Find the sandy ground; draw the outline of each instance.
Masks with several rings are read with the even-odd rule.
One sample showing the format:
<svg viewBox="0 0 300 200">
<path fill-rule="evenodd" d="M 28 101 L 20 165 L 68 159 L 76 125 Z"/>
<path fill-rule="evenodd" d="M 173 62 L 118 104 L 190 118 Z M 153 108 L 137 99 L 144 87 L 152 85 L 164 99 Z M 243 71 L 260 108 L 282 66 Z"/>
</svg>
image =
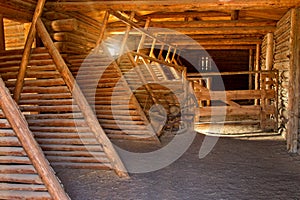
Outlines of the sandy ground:
<svg viewBox="0 0 300 200">
<path fill-rule="evenodd" d="M 57 175 L 61 180 L 64 185 L 67 192 L 73 200 L 145 200 L 159 200 L 210 199 L 285 199 L 300 199 L 300 156 L 291 155 L 286 152 L 285 143 L 281 136 L 230 138 L 220 138 L 211 152 L 204 159 L 199 159 L 198 155 L 204 136 L 198 133 L 193 143 L 183 156 L 169 166 L 157 171 L 139 174 L 130 174 L 130 179 L 121 179 L 117 177 L 113 171 L 103 171 L 76 169 L 66 169 L 56 168 Z M 130 147 L 138 151 L 140 149 L 147 150 L 158 148 L 151 145 L 141 144 L 134 144 Z"/>
</svg>

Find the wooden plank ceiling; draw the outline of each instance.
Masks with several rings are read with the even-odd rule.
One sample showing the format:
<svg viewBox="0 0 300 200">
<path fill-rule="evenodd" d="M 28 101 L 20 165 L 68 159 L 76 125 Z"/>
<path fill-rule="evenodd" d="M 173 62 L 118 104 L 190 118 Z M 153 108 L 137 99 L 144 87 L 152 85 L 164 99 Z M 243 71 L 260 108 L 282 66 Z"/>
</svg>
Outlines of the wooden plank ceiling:
<svg viewBox="0 0 300 200">
<path fill-rule="evenodd" d="M 77 14 L 89 16 L 101 23 L 105 9 L 112 9 L 129 15 L 131 11 L 135 11 L 134 21 L 143 28 L 147 19 L 151 19 L 150 27 L 154 27 L 165 28 L 180 32 L 189 36 L 207 48 L 227 48 L 245 49 L 254 48 L 256 44 L 260 43 L 263 36 L 267 33 L 275 30 L 276 23 L 289 9 L 300 5 L 300 0 L 246 0 L 242 1 L 232 0 L 171 0 L 146 0 L 142 1 L 130 0 L 104 0 L 100 1 L 92 0 L 47 0 L 45 11 L 55 11 L 61 13 L 68 12 L 76 12 Z M 8 18 L 17 18 L 20 20 L 30 21 L 35 6 L 36 0 L 10 0 L 0 4 L 0 8 L 3 15 Z M 111 33 L 116 34 L 123 34 L 126 28 L 126 24 L 113 17 L 110 17 L 107 30 Z M 170 42 L 178 45 L 184 48 L 192 48 L 193 44 L 186 40 L 175 37 L 164 37 Z M 170 35 L 170 33 L 163 31 L 156 33 L 162 35 Z"/>
</svg>

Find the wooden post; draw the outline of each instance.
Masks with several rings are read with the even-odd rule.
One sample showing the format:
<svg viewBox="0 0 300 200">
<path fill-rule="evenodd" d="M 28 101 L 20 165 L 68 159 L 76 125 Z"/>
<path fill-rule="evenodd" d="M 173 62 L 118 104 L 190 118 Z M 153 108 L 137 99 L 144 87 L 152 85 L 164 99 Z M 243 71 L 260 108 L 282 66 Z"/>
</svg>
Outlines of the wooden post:
<svg viewBox="0 0 300 200">
<path fill-rule="evenodd" d="M 271 70 L 273 65 L 273 48 L 274 44 L 273 37 L 273 33 L 268 33 L 267 36 L 267 42 L 266 57 L 266 65 L 265 70 Z"/>
<path fill-rule="evenodd" d="M 299 125 L 299 103 L 300 97 L 299 99 L 300 79 L 300 34 L 299 36 L 300 28 L 300 9 L 291 9 L 291 30 L 290 35 L 291 33 L 290 44 L 291 44 L 290 49 L 290 61 L 289 78 L 288 101 L 288 113 L 287 136 L 287 147 L 288 151 L 292 153 L 296 153 L 298 149 Z"/>
<path fill-rule="evenodd" d="M 156 43 L 156 39 L 153 39 L 152 45 L 151 48 L 149 55 L 151 57 L 156 57 L 154 55 L 154 51 Z"/>
<path fill-rule="evenodd" d="M 37 31 L 45 46 L 48 50 L 58 70 L 62 76 L 68 87 L 69 88 L 85 119 L 95 136 L 98 141 L 103 145 L 103 149 L 110 161 L 113 167 L 117 174 L 121 177 L 128 177 L 127 171 L 115 149 L 102 128 L 99 123 L 98 120 L 77 83 L 69 69 L 64 60 L 55 46 L 41 19 L 37 19 Z"/>
<path fill-rule="evenodd" d="M 14 98 L 17 103 L 19 102 L 21 93 L 22 92 L 25 75 L 28 63 L 29 63 L 30 56 L 31 52 L 31 48 L 35 38 L 36 34 L 36 23 L 40 16 L 41 16 L 44 6 L 46 0 L 38 0 L 34 15 L 33 16 L 32 22 L 27 39 L 25 45 L 19 71 L 13 95 Z"/>
<path fill-rule="evenodd" d="M 131 29 L 131 25 L 128 24 L 126 27 L 126 29 L 122 43 L 120 49 L 119 56 L 117 62 L 118 66 L 120 63 L 122 55 L 124 52 L 128 37 L 129 37 L 129 33 Z M 135 12 L 131 12 L 129 20 L 132 21 L 133 17 L 134 19 Z"/>
<path fill-rule="evenodd" d="M 249 70 L 250 72 L 253 71 L 253 49 L 250 49 L 249 52 Z M 249 90 L 253 89 L 252 88 L 253 81 L 252 80 L 252 74 L 249 74 Z"/>
<path fill-rule="evenodd" d="M 5 40 L 4 25 L 4 20 L 3 15 L 0 14 L 0 50 L 5 50 Z"/>
<path fill-rule="evenodd" d="M 0 77 L 0 100 L 1 98 L 0 105 L 2 110 L 9 122 L 23 147 L 36 170 L 48 190 L 49 194 L 51 195 L 54 200 L 68 200 L 69 198 L 62 187 L 45 157 L 41 149 L 37 143 L 28 127 L 28 125 L 24 117 L 15 102 L 12 98 L 5 85 L 2 79 Z"/>
<path fill-rule="evenodd" d="M 260 67 L 259 68 L 260 64 L 260 46 L 258 43 L 256 46 L 256 52 L 255 67 L 255 71 L 259 71 Z M 261 74 L 257 73 L 255 75 L 255 88 L 253 89 L 258 90 L 260 86 L 259 83 L 259 75 Z M 258 99 L 255 99 L 255 105 L 258 105 L 259 102 Z"/>
<path fill-rule="evenodd" d="M 139 45 L 137 49 L 138 54 L 142 48 L 143 48 L 146 36 L 143 32 L 142 35 Z M 144 29 L 147 30 L 149 26 L 150 25 L 151 19 L 152 18 L 148 17 L 145 25 Z M 135 60 L 137 60 L 138 56 L 137 57 L 136 55 Z"/>
<path fill-rule="evenodd" d="M 100 45 L 104 37 L 104 34 L 106 29 L 110 14 L 109 11 L 106 11 L 104 17 L 102 24 L 102 26 L 100 32 L 99 37 L 96 43 L 94 53 L 97 53 L 98 49 L 99 51 Z"/>
</svg>

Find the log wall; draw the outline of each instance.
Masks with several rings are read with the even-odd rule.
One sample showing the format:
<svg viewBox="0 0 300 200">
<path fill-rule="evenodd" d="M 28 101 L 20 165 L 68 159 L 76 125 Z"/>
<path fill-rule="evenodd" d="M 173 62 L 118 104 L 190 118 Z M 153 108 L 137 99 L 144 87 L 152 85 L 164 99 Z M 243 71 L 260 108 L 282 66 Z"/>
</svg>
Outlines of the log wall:
<svg viewBox="0 0 300 200">
<path fill-rule="evenodd" d="M 291 38 L 291 13 L 290 11 L 284 15 L 281 20 L 277 23 L 277 27 L 274 33 L 275 50 L 274 51 L 274 69 L 279 70 L 279 97 L 278 101 L 279 115 L 278 120 L 279 118 L 279 132 L 285 136 L 286 135 L 286 131 L 288 119 L 288 95 L 289 79 L 290 57 L 289 59 L 291 46 L 290 42 Z"/>
<path fill-rule="evenodd" d="M 23 49 L 25 44 L 26 38 L 30 25 L 29 23 L 24 23 L 11 20 L 7 19 L 4 19 L 4 28 L 5 40 L 5 44 L 6 50 L 21 49 Z"/>
<path fill-rule="evenodd" d="M 94 48 L 101 31 L 101 23 L 94 20 L 88 17 L 80 15 L 80 16 L 73 13 L 66 14 L 62 14 L 53 12 L 48 12 L 44 14 L 44 20 L 48 30 L 56 46 L 61 53 L 76 54 L 86 54 L 90 52 Z"/>
</svg>

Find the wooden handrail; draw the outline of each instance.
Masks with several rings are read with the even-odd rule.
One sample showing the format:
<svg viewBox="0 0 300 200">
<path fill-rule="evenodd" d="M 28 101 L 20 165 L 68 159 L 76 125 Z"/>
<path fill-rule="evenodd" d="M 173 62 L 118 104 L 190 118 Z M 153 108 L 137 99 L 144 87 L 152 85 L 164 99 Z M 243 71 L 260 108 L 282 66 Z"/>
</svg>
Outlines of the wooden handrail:
<svg viewBox="0 0 300 200">
<path fill-rule="evenodd" d="M 189 79 L 195 77 L 205 77 L 210 76 L 227 75 L 241 75 L 256 74 L 273 73 L 277 73 L 277 70 L 262 70 L 260 71 L 246 71 L 230 72 L 206 72 L 192 73 L 188 73 L 187 76 Z"/>
<path fill-rule="evenodd" d="M 128 25 L 129 25 L 133 28 L 139 32 L 140 32 L 157 41 L 158 42 L 163 43 L 161 44 L 169 46 L 175 49 L 176 47 L 177 49 L 177 47 L 164 41 L 159 39 L 150 32 L 151 31 L 146 30 L 142 27 L 138 25 L 134 22 L 126 18 L 119 13 L 113 10 L 109 10 L 110 13 Z"/>
<path fill-rule="evenodd" d="M 148 56 L 144 54 L 135 52 L 130 52 L 135 55 L 140 56 L 151 61 L 159 63 L 167 66 L 172 67 L 179 71 L 183 71 L 185 67 L 173 64 L 170 63 L 163 60 L 162 60 Z"/>
</svg>

